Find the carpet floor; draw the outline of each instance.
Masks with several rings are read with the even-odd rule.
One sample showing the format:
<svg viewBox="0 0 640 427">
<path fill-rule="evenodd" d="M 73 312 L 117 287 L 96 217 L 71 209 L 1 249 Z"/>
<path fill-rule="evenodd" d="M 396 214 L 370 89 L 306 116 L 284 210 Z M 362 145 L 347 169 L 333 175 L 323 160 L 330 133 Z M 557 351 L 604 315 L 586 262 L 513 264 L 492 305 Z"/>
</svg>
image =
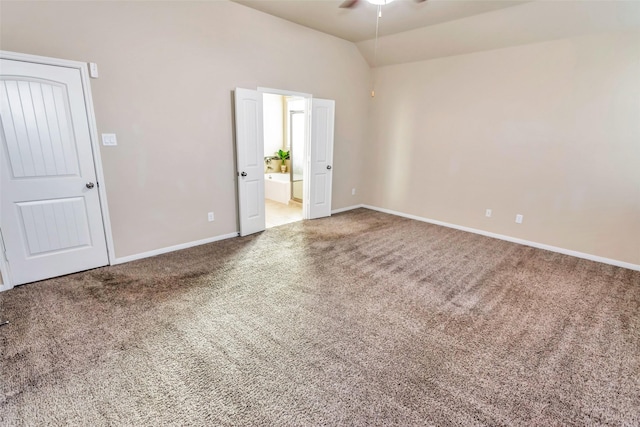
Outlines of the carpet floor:
<svg viewBox="0 0 640 427">
<path fill-rule="evenodd" d="M 0 425 L 267 425 L 272 426 L 351 425 L 640 425 L 640 273 L 359 208 L 325 219 L 287 224 L 250 237 L 231 239 L 121 265 L 102 268 L 23 286 L 0 294 L 0 314 L 12 322 L 0 329 Z"/>
</svg>

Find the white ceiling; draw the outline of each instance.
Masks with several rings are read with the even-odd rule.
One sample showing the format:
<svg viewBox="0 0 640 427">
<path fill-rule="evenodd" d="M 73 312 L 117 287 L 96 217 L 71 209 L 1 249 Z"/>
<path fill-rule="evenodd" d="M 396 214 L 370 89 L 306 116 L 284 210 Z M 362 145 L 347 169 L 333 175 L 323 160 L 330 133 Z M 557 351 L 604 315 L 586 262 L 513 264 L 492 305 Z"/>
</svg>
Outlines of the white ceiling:
<svg viewBox="0 0 640 427">
<path fill-rule="evenodd" d="M 383 16 L 380 22 L 378 50 L 374 56 L 374 42 L 377 7 L 363 0 L 353 9 L 339 9 L 342 0 L 231 0 L 278 17 L 354 42 L 362 55 L 372 67 L 405 63 L 495 49 L 595 33 L 625 31 L 640 31 L 640 1 L 537 0 L 430 0 L 418 4 L 412 0 L 397 0 L 383 7 Z"/>
<path fill-rule="evenodd" d="M 344 0 L 232 0 L 246 6 L 352 42 L 357 42 L 374 38 L 375 34 L 377 7 L 364 0 L 359 0 L 355 7 L 348 9 L 339 8 Z M 397 0 L 383 7 L 383 15 L 380 21 L 379 35 L 388 35 L 471 16 L 519 4 L 529 0 L 430 0 L 420 3 L 410 0 Z"/>
<path fill-rule="evenodd" d="M 624 31 L 640 32 L 640 1 L 534 1 L 480 15 L 476 15 L 435 25 L 415 29 L 383 37 L 379 40 L 377 56 L 374 63 L 374 40 L 359 41 L 356 46 L 371 66 L 382 66 L 419 61 L 560 39 L 599 33 L 610 33 Z"/>
</svg>

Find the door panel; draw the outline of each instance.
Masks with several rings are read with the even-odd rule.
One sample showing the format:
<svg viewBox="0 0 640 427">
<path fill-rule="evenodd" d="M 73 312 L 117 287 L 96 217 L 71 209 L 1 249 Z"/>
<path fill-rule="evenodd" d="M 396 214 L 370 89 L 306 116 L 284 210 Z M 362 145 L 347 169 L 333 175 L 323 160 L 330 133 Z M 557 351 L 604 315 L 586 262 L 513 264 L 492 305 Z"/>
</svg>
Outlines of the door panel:
<svg viewBox="0 0 640 427">
<path fill-rule="evenodd" d="M 2 59 L 0 63 L 0 163 L 1 193 L 0 222 L 5 240 L 7 256 L 15 285 L 84 270 L 108 264 L 105 234 L 96 180 L 96 175 L 81 77 L 78 69 Z"/>
<path fill-rule="evenodd" d="M 243 143 L 244 151 L 243 159 L 246 167 L 252 168 L 258 166 L 258 154 L 261 154 L 263 150 L 259 150 L 258 126 L 256 126 L 256 122 L 258 119 L 261 100 L 256 102 L 252 99 L 242 98 L 243 117 L 247 120 L 243 120 L 244 144 Z M 259 157 L 262 159 L 263 155 Z"/>
<path fill-rule="evenodd" d="M 253 180 L 246 182 L 247 196 L 247 215 L 248 219 L 253 220 L 260 217 L 259 199 L 261 192 L 259 191 L 260 183 L 256 180 Z"/>
<path fill-rule="evenodd" d="M 321 174 L 316 174 L 313 180 L 314 185 L 312 188 L 312 192 L 315 206 L 326 204 L 326 191 L 327 187 L 326 182 L 326 173 L 319 173 Z"/>
<path fill-rule="evenodd" d="M 47 201 L 39 201 L 20 203 L 16 203 L 19 213 L 20 224 L 26 236 L 26 243 L 27 257 L 87 246 L 91 246 L 91 237 L 87 215 L 87 211 L 84 198 L 79 197 Z"/>
<path fill-rule="evenodd" d="M 335 100 L 312 99 L 311 112 L 311 130 L 310 187 L 311 191 L 310 200 L 310 219 L 331 216 L 332 170 L 332 166 L 334 135 Z"/>
<path fill-rule="evenodd" d="M 243 236 L 265 230 L 266 224 L 265 216 L 264 187 L 264 158 L 262 94 L 256 91 L 238 88 L 235 91 L 236 133 L 238 176 L 238 186 L 240 229 L 240 235 Z"/>
<path fill-rule="evenodd" d="M 18 178 L 67 175 L 77 175 L 79 171 L 76 144 L 71 127 L 69 113 L 67 92 L 62 85 L 40 82 L 31 79 L 13 80 L 3 79 L 0 96 L 2 97 L 2 110 L 8 113 L 6 120 L 2 120 L 13 177 Z"/>
</svg>

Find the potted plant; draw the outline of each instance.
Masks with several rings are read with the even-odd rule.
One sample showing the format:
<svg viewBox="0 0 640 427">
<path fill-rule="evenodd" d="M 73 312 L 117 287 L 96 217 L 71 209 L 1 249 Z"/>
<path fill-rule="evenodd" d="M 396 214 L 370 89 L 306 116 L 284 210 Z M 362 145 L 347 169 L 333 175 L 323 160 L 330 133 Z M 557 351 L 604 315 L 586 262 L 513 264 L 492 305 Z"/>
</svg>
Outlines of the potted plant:
<svg viewBox="0 0 640 427">
<path fill-rule="evenodd" d="M 281 149 L 276 153 L 278 158 L 282 161 L 281 170 L 282 173 L 285 173 L 287 171 L 286 160 L 290 158 L 290 152 L 288 151 L 284 151 Z"/>
</svg>

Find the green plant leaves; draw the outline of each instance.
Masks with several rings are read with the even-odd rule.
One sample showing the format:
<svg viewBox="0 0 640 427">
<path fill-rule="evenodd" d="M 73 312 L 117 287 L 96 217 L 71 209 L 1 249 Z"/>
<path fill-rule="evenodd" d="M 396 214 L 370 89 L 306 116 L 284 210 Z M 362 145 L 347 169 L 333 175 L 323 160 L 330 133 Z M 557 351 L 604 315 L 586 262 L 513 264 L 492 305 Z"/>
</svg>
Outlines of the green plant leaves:
<svg viewBox="0 0 640 427">
<path fill-rule="evenodd" d="M 290 152 L 288 151 L 284 151 L 281 149 L 276 153 L 279 159 L 283 161 L 289 159 L 290 157 Z"/>
</svg>

